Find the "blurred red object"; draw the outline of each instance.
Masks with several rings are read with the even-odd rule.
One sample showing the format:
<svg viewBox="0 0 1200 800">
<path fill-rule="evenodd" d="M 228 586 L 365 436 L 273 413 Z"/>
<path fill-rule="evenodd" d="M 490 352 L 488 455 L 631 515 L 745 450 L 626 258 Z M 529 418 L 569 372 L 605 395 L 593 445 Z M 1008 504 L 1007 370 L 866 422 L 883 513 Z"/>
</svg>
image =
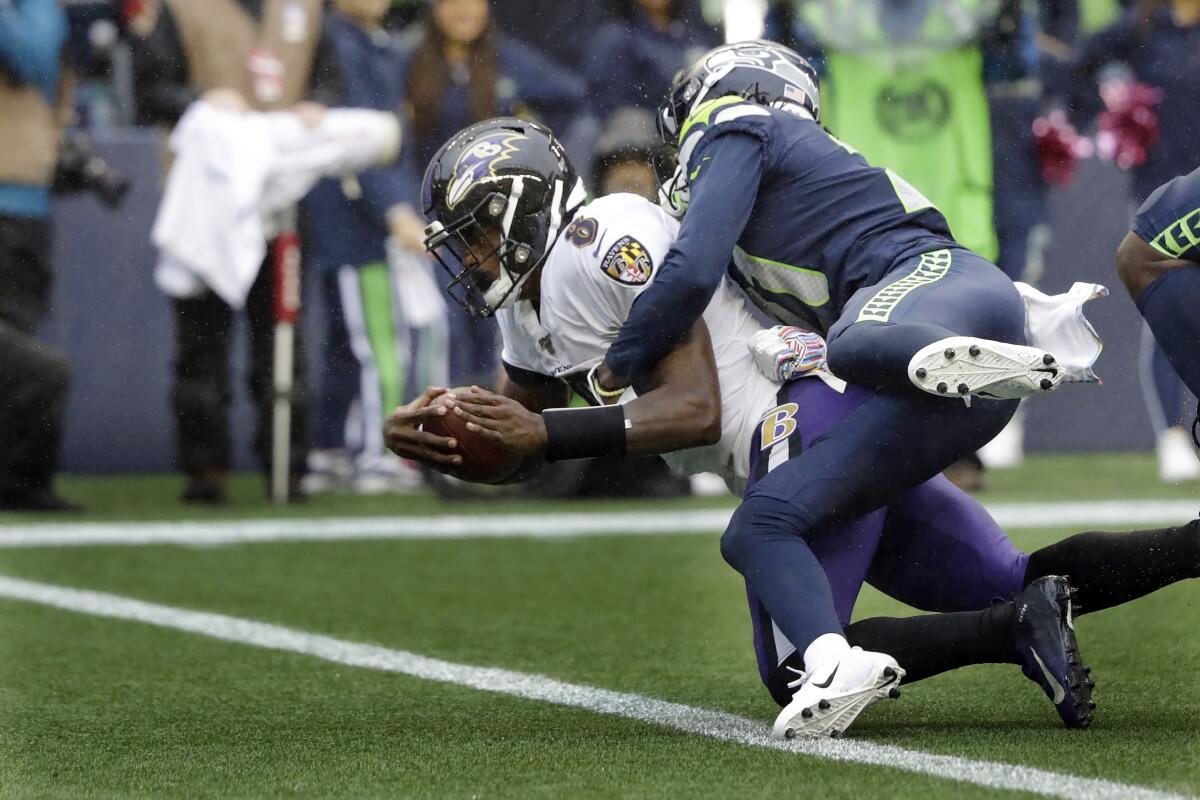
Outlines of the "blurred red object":
<svg viewBox="0 0 1200 800">
<path fill-rule="evenodd" d="M 1141 82 L 1114 79 L 1101 82 L 1100 91 L 1106 110 L 1099 115 L 1095 139 L 1097 153 L 1102 159 L 1114 161 L 1121 169 L 1128 170 L 1139 166 L 1145 162 L 1150 148 L 1158 141 L 1160 130 L 1156 109 L 1162 98 L 1161 90 Z"/>
<path fill-rule="evenodd" d="M 1078 160 L 1089 157 L 1093 151 L 1092 143 L 1086 137 L 1082 137 L 1068 121 L 1065 112 L 1056 110 L 1034 120 L 1032 128 L 1040 173 L 1047 185 L 1067 185 L 1073 178 Z"/>
<path fill-rule="evenodd" d="M 151 4 L 146 0 L 123 0 L 120 7 L 120 14 L 123 20 L 128 21 L 133 19 L 143 14 L 148 10 L 147 7 Z"/>
</svg>

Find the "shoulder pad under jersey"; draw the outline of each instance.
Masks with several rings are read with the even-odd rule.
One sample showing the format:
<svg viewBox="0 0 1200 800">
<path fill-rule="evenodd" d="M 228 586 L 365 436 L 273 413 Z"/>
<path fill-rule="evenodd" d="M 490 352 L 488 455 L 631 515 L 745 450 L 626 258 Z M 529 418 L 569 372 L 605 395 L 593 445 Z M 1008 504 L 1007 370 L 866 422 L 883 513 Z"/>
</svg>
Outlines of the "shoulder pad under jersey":
<svg viewBox="0 0 1200 800">
<path fill-rule="evenodd" d="M 686 168 L 692 154 L 706 135 L 717 132 L 738 131 L 749 133 L 766 141 L 775 122 L 772 112 L 761 105 L 747 101 L 737 96 L 729 95 L 704 102 L 692 112 L 681 127 L 678 140 L 679 152 L 679 163 Z"/>
</svg>

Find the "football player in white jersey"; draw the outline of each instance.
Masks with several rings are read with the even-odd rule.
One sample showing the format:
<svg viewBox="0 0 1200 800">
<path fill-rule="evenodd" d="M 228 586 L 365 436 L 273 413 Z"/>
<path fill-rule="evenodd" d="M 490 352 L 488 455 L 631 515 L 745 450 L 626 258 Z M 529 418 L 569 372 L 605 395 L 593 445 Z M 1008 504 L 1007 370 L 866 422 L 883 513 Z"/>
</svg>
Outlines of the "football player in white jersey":
<svg viewBox="0 0 1200 800">
<path fill-rule="evenodd" d="M 472 391 L 431 403 L 446 390 L 437 389 L 391 415 L 386 435 L 395 452 L 453 472 L 457 462 L 449 441 L 417 429 L 421 422 L 446 412 L 466 416 L 469 429 L 527 455 L 512 481 L 549 461 L 593 456 L 661 453 L 683 472 L 719 471 L 738 494 L 821 436 L 871 395 L 841 383 L 821 368 L 821 339 L 794 329 L 764 331 L 729 285 L 722 286 L 687 338 L 624 398 L 594 397 L 587 373 L 597 365 L 678 232 L 677 223 L 657 207 L 634 195 L 611 195 L 585 205 L 583 189 L 561 147 L 547 130 L 533 123 L 504 119 L 480 123 L 457 134 L 438 152 L 426 176 L 427 245 L 452 275 L 453 293 L 470 312 L 497 316 L 504 339 L 504 378 L 497 394 Z M 839 735 L 871 702 L 897 694 L 901 678 L 909 681 L 975 662 L 1015 663 L 1045 690 L 1068 725 L 1084 728 L 1092 720 L 1091 682 L 1077 649 L 1071 622 L 1073 592 L 1055 570 L 1075 551 L 1061 543 L 1030 555 L 1019 553 L 981 507 L 940 477 L 897 497 L 894 503 L 808 541 L 793 536 L 808 568 L 755 578 L 780 581 L 793 601 L 785 607 L 766 608 L 748 587 L 761 678 L 783 708 L 774 724 L 777 735 Z M 905 619 L 873 619 L 847 624 L 860 586 L 867 580 L 887 593 L 924 610 L 952 612 Z M 1088 574 L 1079 589 L 1095 593 L 1089 611 L 1157 589 L 1150 584 L 1116 591 Z M 571 388 L 598 405 L 584 409 L 567 409 Z M 791 536 L 783 520 L 779 536 Z"/>
</svg>

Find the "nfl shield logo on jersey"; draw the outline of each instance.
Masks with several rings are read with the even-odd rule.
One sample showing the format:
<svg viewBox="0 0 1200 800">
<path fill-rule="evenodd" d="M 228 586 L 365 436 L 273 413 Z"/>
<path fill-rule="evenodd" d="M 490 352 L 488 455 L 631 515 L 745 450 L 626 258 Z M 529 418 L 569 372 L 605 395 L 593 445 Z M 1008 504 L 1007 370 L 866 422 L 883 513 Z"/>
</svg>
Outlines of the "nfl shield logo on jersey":
<svg viewBox="0 0 1200 800">
<path fill-rule="evenodd" d="M 649 280 L 653 272 L 653 263 L 645 247 L 636 239 L 630 236 L 622 236 L 608 251 L 601 264 L 602 269 L 607 276 L 620 283 L 627 285 L 643 285 Z"/>
</svg>

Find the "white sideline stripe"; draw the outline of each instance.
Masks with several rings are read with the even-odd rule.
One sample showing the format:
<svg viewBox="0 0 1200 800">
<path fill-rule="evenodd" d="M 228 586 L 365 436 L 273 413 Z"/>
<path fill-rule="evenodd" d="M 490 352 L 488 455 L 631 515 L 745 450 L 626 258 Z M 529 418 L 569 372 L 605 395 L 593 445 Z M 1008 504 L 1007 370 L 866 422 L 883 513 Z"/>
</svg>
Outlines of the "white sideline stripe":
<svg viewBox="0 0 1200 800">
<path fill-rule="evenodd" d="M 1029 792 L 1052 797 L 1124 800 L 1175 800 L 1184 797 L 1137 786 L 1058 773 L 1023 766 L 940 755 L 858 740 L 780 740 L 772 737 L 767 726 L 760 721 L 647 697 L 563 682 L 540 675 L 453 663 L 379 646 L 347 641 L 247 619 L 170 607 L 117 596 L 0 576 L 0 596 L 94 616 L 139 622 L 265 649 L 302 654 L 341 664 L 392 673 L 622 717 L 747 746 L 786 751 L 817 758 L 886 767 L 990 788 Z"/>
<path fill-rule="evenodd" d="M 673 511 L 538 513 L 503 515 L 464 515 L 198 521 L 0 525 L 0 549 L 11 548 L 174 544 L 206 546 L 242 543 L 392 539 L 423 540 L 509 538 L 535 538 L 554 539 L 602 535 L 663 535 L 720 533 L 726 527 L 733 509 L 713 509 L 701 511 Z M 1043 503 L 996 503 L 985 506 L 1004 529 L 1074 526 L 1136 526 L 1180 524 L 1196 517 L 1200 501 L 1111 501 Z"/>
</svg>

